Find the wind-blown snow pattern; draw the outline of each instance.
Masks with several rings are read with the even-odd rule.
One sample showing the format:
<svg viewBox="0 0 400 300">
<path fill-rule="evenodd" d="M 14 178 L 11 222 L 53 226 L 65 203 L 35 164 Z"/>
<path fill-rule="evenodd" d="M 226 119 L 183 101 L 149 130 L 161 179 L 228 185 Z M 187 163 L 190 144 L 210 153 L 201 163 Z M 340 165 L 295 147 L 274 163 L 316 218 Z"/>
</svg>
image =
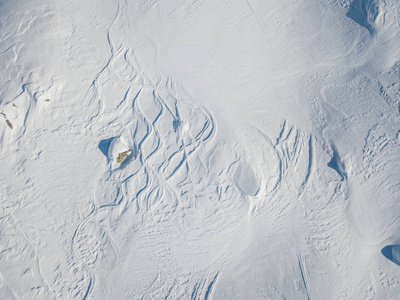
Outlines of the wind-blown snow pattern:
<svg viewBox="0 0 400 300">
<path fill-rule="evenodd" d="M 0 0 L 0 299 L 398 299 L 400 291 L 400 3 L 394 0 L 270 0 L 214 0 L 64 0 Z"/>
</svg>

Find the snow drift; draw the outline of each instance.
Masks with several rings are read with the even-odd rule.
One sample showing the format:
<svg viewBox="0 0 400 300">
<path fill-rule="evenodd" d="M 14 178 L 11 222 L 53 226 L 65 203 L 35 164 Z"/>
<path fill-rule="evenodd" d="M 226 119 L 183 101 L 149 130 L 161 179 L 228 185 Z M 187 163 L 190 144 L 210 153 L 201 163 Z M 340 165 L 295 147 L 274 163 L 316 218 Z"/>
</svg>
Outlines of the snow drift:
<svg viewBox="0 0 400 300">
<path fill-rule="evenodd" d="M 396 0 L 310 1 L 267 1 L 97 0 L 39 1 L 3 0 L 0 4 L 0 153 L 0 299 L 15 299 L 375 299 L 396 298 L 400 292 L 399 282 L 400 148 L 400 33 L 399 29 L 400 5 Z"/>
</svg>

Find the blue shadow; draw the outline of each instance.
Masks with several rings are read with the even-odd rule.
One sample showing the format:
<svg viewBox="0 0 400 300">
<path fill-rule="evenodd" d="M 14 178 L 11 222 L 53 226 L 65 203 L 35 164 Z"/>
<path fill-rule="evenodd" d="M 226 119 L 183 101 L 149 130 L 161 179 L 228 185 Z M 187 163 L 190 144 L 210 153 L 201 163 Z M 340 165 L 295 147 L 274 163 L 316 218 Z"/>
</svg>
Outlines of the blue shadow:
<svg viewBox="0 0 400 300">
<path fill-rule="evenodd" d="M 346 15 L 348 17 L 361 26 L 367 29 L 370 33 L 370 34 L 374 34 L 374 28 L 369 24 L 368 19 L 368 14 L 366 6 L 369 4 L 364 0 L 357 0 L 353 1 L 350 7 L 350 9 Z"/>
<path fill-rule="evenodd" d="M 347 174 L 344 167 L 342 161 L 341 163 L 341 158 L 335 146 L 333 144 L 332 146 L 333 156 L 331 160 L 328 164 L 328 167 L 332 168 L 334 170 L 341 176 L 342 180 L 347 179 Z"/>
<path fill-rule="evenodd" d="M 394 263 L 398 265 L 400 265 L 400 260 L 399 262 L 400 254 L 400 245 L 387 245 L 389 246 L 385 246 L 381 251 L 382 254 L 388 259 Z M 397 254 L 396 255 L 396 257 L 393 256 L 393 253 Z"/>
<path fill-rule="evenodd" d="M 111 142 L 115 137 L 112 137 L 110 138 L 99 141 L 101 142 L 99 143 L 98 147 L 103 154 L 107 157 L 108 157 L 108 152 Z"/>
</svg>

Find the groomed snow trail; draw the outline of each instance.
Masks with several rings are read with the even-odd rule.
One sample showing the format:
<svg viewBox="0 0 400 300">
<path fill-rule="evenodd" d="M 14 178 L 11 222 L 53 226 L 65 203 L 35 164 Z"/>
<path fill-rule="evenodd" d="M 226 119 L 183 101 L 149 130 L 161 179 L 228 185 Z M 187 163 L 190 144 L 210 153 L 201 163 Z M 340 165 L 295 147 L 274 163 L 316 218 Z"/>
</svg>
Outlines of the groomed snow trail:
<svg viewBox="0 0 400 300">
<path fill-rule="evenodd" d="M 400 293 L 400 204 L 399 199 L 400 129 L 400 4 L 393 0 L 302 1 L 274 0 L 212 1 L 176 0 L 44 1 L 0 0 L 0 258 L 0 299 L 395 299 Z M 128 151 L 125 160 L 117 162 L 118 151 Z"/>
</svg>

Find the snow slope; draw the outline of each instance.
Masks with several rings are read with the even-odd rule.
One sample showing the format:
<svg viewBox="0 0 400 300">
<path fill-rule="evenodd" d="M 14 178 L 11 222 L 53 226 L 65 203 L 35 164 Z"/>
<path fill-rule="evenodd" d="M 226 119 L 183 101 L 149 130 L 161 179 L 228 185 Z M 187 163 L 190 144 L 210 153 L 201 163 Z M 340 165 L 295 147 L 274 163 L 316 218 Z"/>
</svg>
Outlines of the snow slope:
<svg viewBox="0 0 400 300">
<path fill-rule="evenodd" d="M 103 0 L 0 0 L 0 257 L 0 299 L 397 299 L 400 292 L 400 110 L 400 3 L 395 0 L 233 0 Z M 123 162 L 116 159 L 125 152 Z"/>
</svg>

